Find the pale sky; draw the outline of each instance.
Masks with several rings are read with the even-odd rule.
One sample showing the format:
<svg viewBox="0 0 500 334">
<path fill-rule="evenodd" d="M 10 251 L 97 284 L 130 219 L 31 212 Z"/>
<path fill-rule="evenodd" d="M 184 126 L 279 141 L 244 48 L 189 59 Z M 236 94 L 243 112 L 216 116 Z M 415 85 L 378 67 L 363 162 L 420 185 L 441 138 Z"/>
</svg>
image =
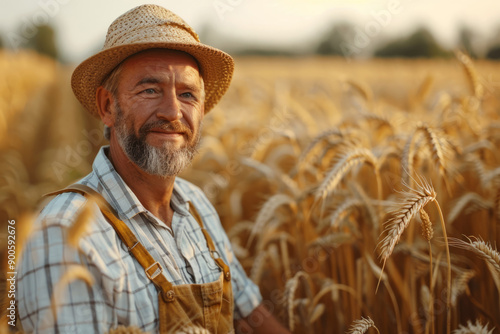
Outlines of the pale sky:
<svg viewBox="0 0 500 334">
<path fill-rule="evenodd" d="M 478 40 L 490 39 L 497 35 L 500 27 L 500 0 L 389 0 L 385 1 L 371 0 L 173 0 L 154 1 L 122 0 L 2 0 L 0 7 L 0 31 L 6 44 L 9 45 L 13 34 L 24 28 L 26 32 L 31 24 L 49 19 L 56 29 L 59 49 L 65 59 L 75 62 L 79 62 L 96 51 L 102 46 L 108 26 L 117 17 L 129 9 L 144 3 L 157 3 L 177 13 L 197 31 L 208 25 L 218 33 L 231 39 L 235 38 L 253 44 L 261 43 L 265 45 L 291 47 L 315 44 L 322 33 L 335 22 L 350 21 L 361 31 L 374 28 L 373 38 L 387 38 L 410 32 L 418 26 L 424 25 L 430 29 L 439 41 L 450 47 L 456 42 L 458 29 L 461 25 L 466 25 L 478 33 Z M 224 48 L 224 40 L 214 46 Z M 379 13 L 390 13 L 385 16 Z"/>
</svg>

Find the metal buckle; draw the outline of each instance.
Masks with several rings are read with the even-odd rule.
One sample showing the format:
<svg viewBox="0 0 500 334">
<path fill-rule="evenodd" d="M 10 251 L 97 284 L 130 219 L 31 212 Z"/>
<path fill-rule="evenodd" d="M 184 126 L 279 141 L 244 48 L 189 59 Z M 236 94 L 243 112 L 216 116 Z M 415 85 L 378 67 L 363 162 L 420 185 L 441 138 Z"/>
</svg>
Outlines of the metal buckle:
<svg viewBox="0 0 500 334">
<path fill-rule="evenodd" d="M 155 263 L 154 263 L 146 269 L 145 268 L 145 272 L 147 276 L 150 280 L 152 280 L 162 273 L 163 270 L 161 265 L 156 261 Z M 149 270 L 155 266 L 157 266 L 157 268 L 153 273 L 153 275 L 151 275 L 149 274 Z M 159 269 L 158 273 L 157 270 L 157 269 Z"/>
<path fill-rule="evenodd" d="M 220 255 L 217 250 L 213 250 L 215 251 L 211 251 L 211 256 L 214 260 L 221 257 L 220 256 Z"/>
</svg>

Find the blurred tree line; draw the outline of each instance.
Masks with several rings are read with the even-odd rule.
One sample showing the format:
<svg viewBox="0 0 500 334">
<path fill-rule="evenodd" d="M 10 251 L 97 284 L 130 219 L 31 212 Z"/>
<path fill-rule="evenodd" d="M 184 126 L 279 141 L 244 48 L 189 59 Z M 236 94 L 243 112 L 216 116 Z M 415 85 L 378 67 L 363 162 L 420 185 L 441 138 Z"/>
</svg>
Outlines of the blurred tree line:
<svg viewBox="0 0 500 334">
<path fill-rule="evenodd" d="M 308 50 L 302 50 L 301 54 L 334 55 L 348 57 L 363 55 L 377 57 L 397 57 L 416 58 L 449 57 L 453 56 L 453 50 L 448 50 L 441 45 L 427 28 L 421 26 L 409 34 L 381 43 L 379 33 L 371 33 L 367 28 L 363 29 L 347 22 L 333 24 L 330 29 L 323 33 L 317 44 Z M 26 48 L 35 50 L 40 53 L 61 61 L 61 57 L 57 47 L 55 29 L 49 24 L 34 26 L 35 33 L 31 34 L 27 39 L 21 28 L 16 32 L 5 35 L 0 34 L 0 48 Z M 283 56 L 297 55 L 295 51 L 258 47 L 246 47 L 234 50 L 227 50 L 233 54 L 238 55 Z M 458 43 L 456 47 L 476 58 L 480 56 L 474 44 L 474 33 L 470 28 L 462 27 L 458 35 Z M 490 59 L 500 59 L 500 29 L 496 40 L 490 41 L 486 52 L 482 52 L 483 56 Z M 210 43 L 218 37 L 216 31 L 209 26 L 204 26 L 199 33 L 203 41 Z M 231 40 L 228 44 L 233 44 Z"/>
<path fill-rule="evenodd" d="M 20 28 L 16 31 L 9 32 L 6 36 L 0 34 L 0 48 L 22 49 L 23 48 L 35 50 L 39 53 L 60 61 L 61 60 L 56 41 L 56 33 L 54 28 L 49 24 L 45 24 L 41 25 L 33 25 L 30 29 L 29 33 Z"/>
<path fill-rule="evenodd" d="M 415 58 L 448 57 L 453 56 L 453 51 L 445 48 L 437 41 L 433 35 L 427 28 L 423 27 L 418 28 L 408 35 L 393 39 L 385 43 L 377 45 L 377 36 L 372 38 L 365 32 L 349 23 L 340 23 L 333 26 L 326 32 L 315 50 L 317 54 L 328 55 L 349 56 L 349 53 L 363 47 L 363 45 L 358 45 L 360 39 L 364 37 L 369 43 L 373 41 L 376 45 L 371 51 L 369 55 L 376 57 L 400 57 Z M 456 47 L 466 52 L 476 59 L 479 55 L 473 43 L 474 37 L 474 33 L 470 28 L 462 27 L 459 32 L 458 44 Z M 489 43 L 490 45 L 485 55 L 486 58 L 495 59 L 500 59 L 500 31 L 498 39 Z"/>
</svg>

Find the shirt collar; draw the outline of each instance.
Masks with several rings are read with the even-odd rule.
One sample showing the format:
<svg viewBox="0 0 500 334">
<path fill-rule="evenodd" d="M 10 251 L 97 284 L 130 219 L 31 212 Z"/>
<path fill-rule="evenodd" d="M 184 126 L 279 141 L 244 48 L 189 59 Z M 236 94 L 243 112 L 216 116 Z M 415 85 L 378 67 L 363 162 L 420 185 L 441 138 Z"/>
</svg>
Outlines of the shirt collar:
<svg viewBox="0 0 500 334">
<path fill-rule="evenodd" d="M 131 219 L 138 214 L 143 212 L 150 213 L 141 203 L 136 196 L 118 173 L 111 162 L 108 158 L 109 146 L 103 146 L 99 151 L 93 163 L 93 171 L 99 180 L 99 189 L 97 189 L 103 196 L 116 210 L 122 219 Z M 175 211 L 184 216 L 189 214 L 188 198 L 181 188 L 176 177 L 171 202 Z"/>
</svg>

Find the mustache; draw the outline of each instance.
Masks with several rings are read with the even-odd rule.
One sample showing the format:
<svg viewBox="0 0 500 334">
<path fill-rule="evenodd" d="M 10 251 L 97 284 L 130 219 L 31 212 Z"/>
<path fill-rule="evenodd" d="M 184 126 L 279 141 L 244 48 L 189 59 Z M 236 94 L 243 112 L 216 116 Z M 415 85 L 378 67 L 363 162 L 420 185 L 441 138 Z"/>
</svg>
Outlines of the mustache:
<svg viewBox="0 0 500 334">
<path fill-rule="evenodd" d="M 146 124 L 141 127 L 140 132 L 141 136 L 145 136 L 147 133 L 153 129 L 158 129 L 166 131 L 178 132 L 185 133 L 188 137 L 188 138 L 192 137 L 192 130 L 186 125 L 179 121 L 173 121 L 173 122 L 162 120 L 158 120 Z"/>
</svg>

